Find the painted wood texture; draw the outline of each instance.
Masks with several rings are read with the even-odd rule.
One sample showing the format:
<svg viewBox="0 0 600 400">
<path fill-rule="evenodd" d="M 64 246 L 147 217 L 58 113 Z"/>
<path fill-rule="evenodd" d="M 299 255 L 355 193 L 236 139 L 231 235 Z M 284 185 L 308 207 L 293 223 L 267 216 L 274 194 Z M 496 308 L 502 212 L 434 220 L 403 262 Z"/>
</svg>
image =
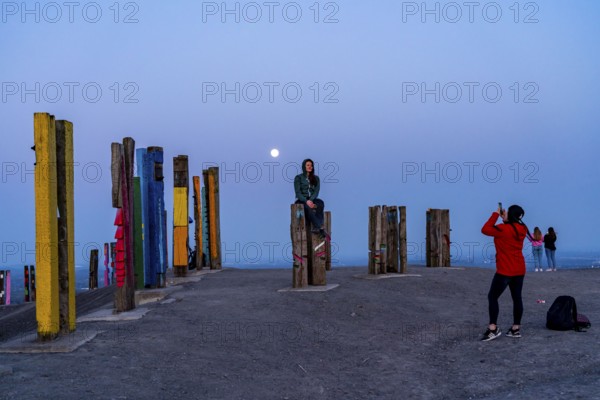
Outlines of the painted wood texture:
<svg viewBox="0 0 600 400">
<path fill-rule="evenodd" d="M 176 267 L 187 267 L 188 261 L 187 241 L 188 235 L 188 226 L 184 227 L 174 227 L 173 252 L 173 265 Z"/>
<path fill-rule="evenodd" d="M 304 213 L 304 208 L 302 204 L 291 204 L 291 218 L 290 231 L 292 246 L 292 254 L 293 266 L 292 270 L 293 274 L 292 279 L 292 284 L 293 288 L 303 288 L 308 286 L 308 253 L 306 229 L 306 225 Z"/>
<path fill-rule="evenodd" d="M 51 340 L 59 333 L 58 246 L 57 201 L 56 148 L 55 118 L 47 113 L 34 113 L 34 141 L 36 158 L 34 188 L 35 186 L 36 254 L 36 263 L 38 270 L 38 303 L 36 307 L 37 332 L 39 340 Z"/>
<path fill-rule="evenodd" d="M 182 187 L 174 187 L 174 195 L 173 199 L 174 207 L 173 222 L 175 227 L 186 227 L 189 225 L 188 214 L 188 188 Z"/>
<path fill-rule="evenodd" d="M 133 242 L 134 248 L 134 285 L 136 289 L 142 289 L 145 287 L 144 272 L 144 245 L 143 222 L 141 186 L 141 180 L 138 176 L 133 178 L 134 190 L 134 211 L 133 234 L 134 238 Z"/>
<path fill-rule="evenodd" d="M 70 121 L 58 120 L 55 124 L 56 141 L 57 177 L 57 204 L 59 213 L 58 224 L 58 258 L 60 331 L 66 333 L 75 330 L 76 321 L 75 288 L 75 254 L 74 245 L 75 241 L 74 226 L 74 167 L 73 144 L 73 125 Z"/>
</svg>

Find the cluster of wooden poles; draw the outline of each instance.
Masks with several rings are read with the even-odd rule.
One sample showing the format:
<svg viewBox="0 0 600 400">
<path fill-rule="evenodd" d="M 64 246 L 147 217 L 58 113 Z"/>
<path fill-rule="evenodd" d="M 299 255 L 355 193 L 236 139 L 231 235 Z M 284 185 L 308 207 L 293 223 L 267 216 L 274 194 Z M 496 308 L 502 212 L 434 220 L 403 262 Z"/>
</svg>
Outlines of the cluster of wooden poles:
<svg viewBox="0 0 600 400">
<path fill-rule="evenodd" d="M 369 274 L 407 273 L 407 244 L 406 221 L 406 206 L 383 206 L 369 207 Z M 427 209 L 426 214 L 426 266 L 431 267 L 450 267 L 450 233 L 449 210 L 445 209 Z"/>
<path fill-rule="evenodd" d="M 113 207 L 117 209 L 115 223 L 117 227 L 114 266 L 117 290 L 115 302 L 117 312 L 132 310 L 135 306 L 134 289 L 164 287 L 168 261 L 166 215 L 164 197 L 163 152 L 161 146 L 135 150 L 135 141 L 129 137 L 123 139 L 123 143 L 113 143 L 111 172 L 112 178 Z M 185 276 L 188 270 L 204 268 L 221 269 L 219 198 L 219 172 L 217 166 L 202 171 L 204 187 L 200 188 L 200 176 L 193 176 L 194 204 L 194 221 L 189 216 L 189 185 L 188 156 L 180 155 L 173 158 L 174 183 L 173 202 L 173 268 L 175 276 Z M 189 223 L 195 222 L 195 249 L 189 247 Z M 137 154 L 138 176 L 133 176 L 134 153 Z M 91 269 L 97 270 L 97 262 Z"/>
<path fill-rule="evenodd" d="M 36 316 L 38 324 L 38 340 L 51 340 L 59 334 L 66 334 L 75 330 L 74 186 L 73 125 L 70 121 L 58 120 L 48 113 L 34 113 L 35 187 L 36 237 L 36 264 L 38 268 L 38 282 Z M 165 287 L 168 264 L 167 235 L 167 213 L 164 200 L 163 153 L 161 146 L 135 150 L 135 141 L 128 137 L 121 143 L 111 143 L 112 205 L 117 209 L 114 223 L 116 227 L 115 242 L 104 244 L 105 284 L 116 283 L 115 308 L 118 313 L 135 308 L 135 289 Z M 194 195 L 195 249 L 190 251 L 188 234 L 188 171 L 187 156 L 174 157 L 173 264 L 175 274 L 183 277 L 188 269 L 208 267 L 214 269 L 221 269 L 218 167 L 202 171 L 205 186 L 200 189 L 200 177 L 193 176 Z M 98 288 L 98 249 L 92 249 L 90 256 L 89 288 Z M 112 256 L 111 271 L 108 266 L 108 254 Z M 138 176 L 134 177 L 134 164 L 136 160 Z"/>
<path fill-rule="evenodd" d="M 374 275 L 393 273 L 403 274 L 407 272 L 406 206 L 388 206 L 384 205 L 369 207 L 369 219 L 368 236 L 369 244 L 368 273 Z M 326 271 L 331 270 L 331 236 L 322 239 L 318 234 L 311 232 L 310 222 L 304 214 L 304 206 L 300 204 L 292 204 L 290 230 L 292 243 L 293 265 L 292 288 L 304 288 L 310 285 L 326 285 Z M 426 235 L 427 267 L 450 267 L 450 233 L 449 210 L 428 209 L 426 213 Z M 331 234 L 331 212 L 325 212 L 325 230 Z"/>
</svg>

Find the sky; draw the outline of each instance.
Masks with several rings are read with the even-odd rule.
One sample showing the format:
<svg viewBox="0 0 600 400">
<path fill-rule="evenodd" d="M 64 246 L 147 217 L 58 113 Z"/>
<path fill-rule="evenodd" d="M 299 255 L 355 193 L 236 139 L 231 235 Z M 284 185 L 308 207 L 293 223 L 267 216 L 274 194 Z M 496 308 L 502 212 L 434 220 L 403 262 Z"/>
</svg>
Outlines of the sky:
<svg viewBox="0 0 600 400">
<path fill-rule="evenodd" d="M 311 2 L 179 1 L 167 2 L 1 2 L 0 20 L 0 116 L 3 124 L 0 163 L 1 265 L 34 264 L 35 212 L 33 185 L 33 112 L 47 112 L 74 123 L 76 259 L 85 265 L 90 249 L 113 238 L 115 210 L 111 206 L 110 144 L 132 136 L 138 147 L 163 146 L 168 226 L 172 226 L 173 156 L 189 155 L 190 177 L 213 165 L 221 168 L 221 238 L 225 265 L 290 265 L 289 205 L 294 201 L 293 180 L 304 158 L 314 159 L 322 183 L 320 196 L 331 212 L 335 262 L 340 265 L 367 263 L 368 207 L 380 204 L 406 206 L 409 258 L 421 260 L 425 239 L 425 213 L 428 208 L 450 209 L 454 262 L 486 256 L 491 241 L 479 231 L 498 203 L 522 205 L 528 227 L 556 228 L 558 257 L 561 251 L 585 251 L 599 253 L 597 200 L 600 196 L 598 109 L 600 94 L 600 3 L 595 1 L 551 2 L 445 2 L 355 1 Z M 270 157 L 272 148 L 280 149 L 279 158 Z"/>
</svg>

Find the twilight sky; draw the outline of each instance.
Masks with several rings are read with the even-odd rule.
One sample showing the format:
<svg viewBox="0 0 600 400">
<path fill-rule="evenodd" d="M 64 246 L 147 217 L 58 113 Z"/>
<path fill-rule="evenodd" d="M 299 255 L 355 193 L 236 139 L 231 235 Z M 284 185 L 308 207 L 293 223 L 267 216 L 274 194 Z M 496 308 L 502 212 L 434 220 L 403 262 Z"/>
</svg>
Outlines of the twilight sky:
<svg viewBox="0 0 600 400">
<path fill-rule="evenodd" d="M 182 153 L 190 156 L 190 177 L 215 164 L 221 168 L 221 235 L 225 264 L 289 265 L 289 205 L 294 199 L 292 180 L 305 157 L 313 158 L 322 181 L 321 197 L 333 215 L 333 236 L 338 264 L 366 263 L 368 206 L 382 204 L 407 206 L 409 254 L 417 259 L 425 237 L 426 208 L 450 208 L 454 262 L 482 256 L 489 241 L 479 230 L 499 201 L 506 205 L 518 203 L 527 211 L 524 220 L 530 227 L 556 228 L 558 250 L 599 251 L 597 202 L 600 197 L 598 106 L 600 95 L 600 5 L 597 1 L 549 2 L 435 2 L 365 1 L 311 2 L 211 2 L 189 1 L 157 2 L 2 2 L 0 13 L 0 114 L 2 125 L 0 192 L 2 265 L 34 264 L 35 231 L 33 181 L 33 112 L 47 112 L 75 123 L 75 222 L 78 262 L 84 264 L 91 246 L 112 240 L 115 209 L 111 208 L 110 143 L 131 135 L 138 147 L 161 146 L 165 149 L 166 204 L 172 226 L 172 158 Z M 272 147 L 280 149 L 279 159 L 270 157 Z"/>
</svg>

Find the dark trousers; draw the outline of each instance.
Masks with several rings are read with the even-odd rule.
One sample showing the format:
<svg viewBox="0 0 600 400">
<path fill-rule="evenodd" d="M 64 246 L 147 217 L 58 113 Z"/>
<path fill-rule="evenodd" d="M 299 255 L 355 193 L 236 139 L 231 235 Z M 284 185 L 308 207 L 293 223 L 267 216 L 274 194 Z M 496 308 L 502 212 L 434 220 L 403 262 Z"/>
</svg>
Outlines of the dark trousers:
<svg viewBox="0 0 600 400">
<path fill-rule="evenodd" d="M 304 209 L 305 215 L 307 219 L 310 223 L 313 228 L 319 229 L 323 228 L 324 220 L 324 202 L 320 199 L 316 198 L 313 202 L 317 207 L 313 209 L 311 208 L 305 203 L 298 200 L 294 203 L 304 205 Z"/>
<path fill-rule="evenodd" d="M 510 289 L 511 295 L 513 302 L 513 325 L 520 325 L 523 312 L 523 303 L 521 294 L 524 280 L 524 275 L 520 276 L 506 276 L 496 273 L 494 277 L 488 294 L 489 308 L 490 324 L 496 324 L 499 312 L 499 307 L 498 300 L 508 285 Z"/>
</svg>

